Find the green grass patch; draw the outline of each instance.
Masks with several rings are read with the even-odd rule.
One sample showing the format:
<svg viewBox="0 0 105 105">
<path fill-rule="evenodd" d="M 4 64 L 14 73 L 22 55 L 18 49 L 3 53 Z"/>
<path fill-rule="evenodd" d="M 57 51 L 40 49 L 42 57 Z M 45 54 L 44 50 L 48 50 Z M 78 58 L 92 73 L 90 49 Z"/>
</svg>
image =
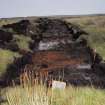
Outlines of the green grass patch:
<svg viewBox="0 0 105 105">
<path fill-rule="evenodd" d="M 17 53 L 15 53 L 9 50 L 6 50 L 0 49 L 0 76 L 4 73 L 8 65 L 12 63 L 14 59 L 14 57 L 18 57 L 20 55 Z"/>
<path fill-rule="evenodd" d="M 103 57 L 104 60 L 105 58 L 105 29 L 104 28 L 100 28 L 96 27 L 90 28 L 89 27 L 85 30 L 88 31 L 89 35 L 88 40 L 89 44 L 91 47 L 96 49 L 99 54 Z"/>
<path fill-rule="evenodd" d="M 91 47 L 96 49 L 97 51 L 103 58 L 105 61 L 105 16 L 82 16 L 84 17 L 72 18 L 64 19 L 68 22 L 70 22 L 76 25 L 80 26 L 80 28 L 84 30 L 88 33 L 89 33 L 88 37 L 87 37 L 89 44 Z"/>
<path fill-rule="evenodd" d="M 22 35 L 14 35 L 14 40 L 15 38 L 17 45 L 18 43 L 19 48 L 22 49 L 29 51 L 30 50 L 29 47 L 29 42 L 31 42 L 32 41 L 30 37 Z"/>
</svg>

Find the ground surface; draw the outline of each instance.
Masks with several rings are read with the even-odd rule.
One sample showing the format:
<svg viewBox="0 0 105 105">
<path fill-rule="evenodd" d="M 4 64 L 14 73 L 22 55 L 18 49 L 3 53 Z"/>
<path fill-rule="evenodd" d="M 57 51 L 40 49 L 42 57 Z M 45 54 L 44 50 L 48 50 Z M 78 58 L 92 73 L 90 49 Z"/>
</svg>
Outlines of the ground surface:
<svg viewBox="0 0 105 105">
<path fill-rule="evenodd" d="M 97 54 L 98 52 L 105 60 L 105 16 L 98 16 L 100 15 L 94 16 L 94 15 L 92 16 L 86 16 L 68 17 L 70 16 L 64 17 L 56 17 L 67 21 L 68 22 L 72 23 L 77 26 L 84 30 L 88 33 L 88 37 L 86 36 L 81 36 L 84 37 L 88 40 L 88 45 L 96 49 Z M 72 105 L 76 104 L 77 105 L 81 104 L 82 105 L 104 105 L 105 101 L 103 98 L 105 96 L 104 92 L 105 94 L 104 90 L 95 89 L 91 88 L 77 88 L 75 89 L 74 87 L 67 90 L 63 93 L 61 93 L 61 96 L 57 96 L 60 95 L 59 93 L 53 97 L 60 97 L 55 99 L 57 99 L 63 100 L 61 101 L 61 105 L 62 105 L 68 102 L 68 104 L 69 105 L 69 103 L 72 103 Z M 16 42 L 15 44 L 14 41 L 9 44 L 9 46 L 6 42 L 6 48 L 4 48 L 4 46 L 1 46 L 1 41 L 0 44 L 0 77 L 5 73 L 8 67 L 8 65 L 12 64 L 15 59 L 24 55 L 25 51 L 32 51 L 29 46 L 29 43 L 33 43 L 33 40 L 28 36 L 24 36 L 24 34 L 19 35 L 11 30 L 8 31 L 14 33 L 14 39 Z M 20 96 L 23 98 L 23 95 L 20 94 L 21 93 L 22 90 L 23 94 L 28 94 L 27 96 L 31 93 L 25 92 L 19 87 L 20 88 L 13 89 L 9 89 L 8 99 L 9 103 L 8 105 L 12 105 L 12 104 L 16 103 L 18 97 L 18 100 Z M 48 62 L 49 60 L 50 62 L 52 58 L 54 60 L 52 61 L 57 61 L 58 59 L 58 64 L 54 62 L 51 62 L 52 63 L 58 65 L 59 65 L 59 61 L 62 61 L 63 58 L 63 60 L 62 64 L 67 64 L 68 61 L 66 59 L 65 61 L 65 56 L 61 54 L 62 57 L 60 58 L 58 53 L 55 52 L 53 55 L 55 56 L 51 56 L 51 53 L 45 54 L 46 55 L 45 60 L 46 62 L 46 58 Z M 20 18 L 15 18 L 11 19 L 1 19 L 0 22 L 0 26 L 16 22 L 22 19 Z M 78 71 L 78 74 L 77 73 L 77 71 L 73 70 L 71 74 L 71 81 L 73 76 L 73 80 L 74 80 L 74 74 L 77 74 L 75 77 L 76 78 L 78 79 L 79 73 L 83 73 L 87 75 L 86 71 Z M 13 43 L 13 45 L 19 45 L 18 46 L 20 50 L 21 48 L 21 51 L 18 51 L 18 48 L 15 48 L 15 51 L 15 52 L 9 49 L 8 49 L 11 45 Z M 99 82 L 100 79 L 99 78 L 95 78 L 94 74 L 91 74 L 90 77 Z M 54 105 L 58 105 L 60 101 L 54 99 L 53 102 Z M 16 93 L 13 91 L 18 91 L 18 96 L 16 96 L 12 93 Z M 27 56 L 26 59 L 22 62 L 28 63 L 24 61 L 27 61 L 30 57 L 29 55 L 27 59 Z M 40 60 L 37 60 L 39 58 L 37 58 L 40 54 L 34 59 L 36 59 L 36 61 L 40 62 Z M 67 91 L 69 91 L 73 92 L 65 96 L 65 93 L 70 93 Z M 28 97 L 27 97 L 22 100 L 23 102 L 27 102 L 23 100 L 27 100 Z M 32 17 L 31 18 L 27 18 L 32 20 L 37 18 Z M 10 76 L 15 76 L 15 74 L 10 74 L 12 75 Z M 103 82 L 103 78 L 101 78 L 102 82 L 101 85 Z M 30 101 L 31 105 L 32 105 L 32 101 Z M 50 54 L 50 58 L 48 57 L 47 56 L 47 55 L 49 56 Z M 13 65 L 11 69 L 14 68 Z M 14 71 L 12 71 L 12 73 L 16 72 Z M 86 78 L 84 77 L 84 75 L 82 79 Z M 15 46 L 11 47 L 12 48 L 14 48 L 14 47 Z M 42 60 L 42 56 L 40 56 L 41 58 Z M 14 63 L 18 65 L 16 62 Z M 43 65 L 41 66 L 45 66 L 47 65 Z M 74 62 L 71 63 L 75 63 L 75 60 Z M 43 34 L 46 35 L 46 33 Z M 19 100 L 20 104 L 21 102 Z M 70 61 L 68 58 L 69 61 L 70 63 Z M 81 74 L 80 77 L 81 79 Z M 33 99 L 28 99 L 31 100 Z M 50 18 L 52 18 L 51 16 Z M 24 65 L 23 63 L 22 65 Z M 39 95 L 38 97 L 40 97 Z M 26 105 L 26 103 L 24 104 Z M 46 105 L 46 103 L 44 104 Z M 42 105 L 41 103 L 40 105 Z M 43 42 L 42 43 L 43 45 Z M 72 74 L 73 72 L 73 75 Z M 30 90 L 31 92 L 31 89 Z"/>
<path fill-rule="evenodd" d="M 92 47 L 96 48 L 97 52 L 101 54 L 103 57 L 104 59 L 105 57 L 105 16 L 86 16 L 72 17 L 66 16 L 68 17 L 63 17 L 61 18 L 67 21 L 75 24 L 80 26 L 80 27 L 84 29 L 89 33 L 90 33 L 88 39 L 89 42 Z M 3 51 L 4 53 L 0 58 L 0 71 L 4 71 L 7 65 L 8 60 L 7 62 L 8 58 L 9 59 L 11 60 L 14 54 L 11 54 L 14 52 L 10 51 L 6 51 L 1 49 L 0 52 L 1 55 Z M 29 38 L 27 37 L 24 38 L 24 36 L 19 36 L 21 37 L 16 36 L 16 38 L 20 41 L 16 42 L 18 43 L 20 47 L 27 49 L 28 43 Z M 1 19 L 0 22 L 0 26 L 5 25 L 3 24 L 13 23 L 18 21 L 22 19 L 20 18 L 15 18 L 11 19 Z M 31 19 L 35 19 L 33 16 Z M 5 52 L 7 56 L 5 58 Z M 58 18 L 60 18 L 59 16 Z"/>
</svg>

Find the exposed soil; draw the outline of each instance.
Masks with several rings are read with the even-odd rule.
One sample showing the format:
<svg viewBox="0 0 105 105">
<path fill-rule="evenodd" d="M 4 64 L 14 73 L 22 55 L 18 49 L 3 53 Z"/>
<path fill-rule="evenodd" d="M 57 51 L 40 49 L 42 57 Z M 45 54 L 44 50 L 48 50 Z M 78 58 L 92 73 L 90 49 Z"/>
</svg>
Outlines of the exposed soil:
<svg viewBox="0 0 105 105">
<path fill-rule="evenodd" d="M 40 18 L 34 21 L 24 20 L 17 23 L 11 24 L 6 25 L 2 27 L 4 31 L 10 28 L 12 28 L 14 32 L 18 33 L 18 36 L 22 34 L 27 36 L 28 35 L 33 41 L 30 45 L 30 50 L 31 48 L 32 52 L 22 51 L 24 52 L 22 58 L 15 59 L 13 64 L 12 64 L 8 67 L 7 72 L 4 76 L 3 78 L 4 78 L 5 83 L 10 83 L 11 80 L 17 80 L 22 73 L 24 72 L 24 67 L 25 69 L 27 65 L 27 71 L 30 71 L 35 73 L 39 73 L 39 77 L 42 76 L 45 80 L 49 78 L 49 76 L 54 79 L 59 80 L 57 79 L 61 79 L 69 84 L 70 83 L 76 85 L 76 86 L 81 85 L 90 85 L 92 84 L 98 87 L 105 87 L 105 83 L 104 79 L 105 71 L 104 73 L 105 68 L 105 64 L 103 63 L 102 62 L 102 57 L 98 54 L 93 49 L 89 47 L 86 39 L 80 37 L 83 35 L 87 35 L 87 33 L 82 30 L 78 27 L 72 24 L 69 24 L 64 21 L 57 19 Z M 12 36 L 9 40 L 8 36 L 6 42 L 11 43 L 7 41 L 12 40 Z M 3 42 L 6 40 L 2 39 L 0 36 L 0 41 L 2 40 Z M 21 51 L 20 49 L 18 50 L 14 50 L 17 51 Z M 5 35 L 8 34 L 3 32 Z M 9 35 L 11 36 L 9 33 L 7 36 Z M 33 68 L 37 67 L 37 69 Z"/>
</svg>

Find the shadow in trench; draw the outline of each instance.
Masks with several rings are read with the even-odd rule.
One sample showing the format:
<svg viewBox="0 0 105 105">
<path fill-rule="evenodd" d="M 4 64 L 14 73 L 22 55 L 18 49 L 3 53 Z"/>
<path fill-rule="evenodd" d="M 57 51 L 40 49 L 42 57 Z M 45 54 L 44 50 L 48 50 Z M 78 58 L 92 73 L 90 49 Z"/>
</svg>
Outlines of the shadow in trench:
<svg viewBox="0 0 105 105">
<path fill-rule="evenodd" d="M 12 85 L 12 80 L 17 80 L 15 79 L 19 78 L 20 74 L 23 72 L 22 69 L 23 68 L 24 68 L 26 64 L 31 64 L 32 63 L 31 60 L 31 53 L 30 52 L 24 55 L 20 58 L 16 58 L 12 64 L 8 65 L 8 67 L 6 71 L 6 73 L 4 73 L 0 80 L 0 86 L 2 87 L 6 87 Z M 18 82 L 17 83 L 18 85 Z"/>
</svg>

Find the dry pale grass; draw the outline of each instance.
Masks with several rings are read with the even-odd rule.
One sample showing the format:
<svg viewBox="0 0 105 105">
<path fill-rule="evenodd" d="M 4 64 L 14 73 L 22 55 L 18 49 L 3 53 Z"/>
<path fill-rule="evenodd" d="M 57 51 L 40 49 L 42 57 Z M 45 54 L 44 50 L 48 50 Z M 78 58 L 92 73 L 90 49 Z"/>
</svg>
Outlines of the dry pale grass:
<svg viewBox="0 0 105 105">
<path fill-rule="evenodd" d="M 63 90 L 55 89 L 57 90 L 48 89 L 47 91 L 47 88 L 45 86 L 41 85 L 35 85 L 33 86 L 25 86 L 24 88 L 21 86 L 16 86 L 12 88 L 8 88 L 8 89 L 7 93 L 6 91 L 7 103 L 2 104 L 5 105 L 105 105 L 105 91 L 103 90 L 87 87 L 76 87 L 70 86 Z"/>
<path fill-rule="evenodd" d="M 93 86 L 91 87 L 77 87 L 69 86 L 64 89 L 57 89 L 53 90 L 52 88 L 47 88 L 45 84 L 42 83 L 42 81 L 40 81 L 40 86 L 39 83 L 34 81 L 34 77 L 33 76 L 31 80 L 27 75 L 23 74 L 24 79 L 20 78 L 20 81 L 23 81 L 20 86 L 15 86 L 15 84 L 13 81 L 13 87 L 11 88 L 7 88 L 7 90 L 5 94 L 5 96 L 7 100 L 7 102 L 2 104 L 3 105 L 105 105 L 105 90 L 97 89 L 96 90 Z"/>
</svg>

